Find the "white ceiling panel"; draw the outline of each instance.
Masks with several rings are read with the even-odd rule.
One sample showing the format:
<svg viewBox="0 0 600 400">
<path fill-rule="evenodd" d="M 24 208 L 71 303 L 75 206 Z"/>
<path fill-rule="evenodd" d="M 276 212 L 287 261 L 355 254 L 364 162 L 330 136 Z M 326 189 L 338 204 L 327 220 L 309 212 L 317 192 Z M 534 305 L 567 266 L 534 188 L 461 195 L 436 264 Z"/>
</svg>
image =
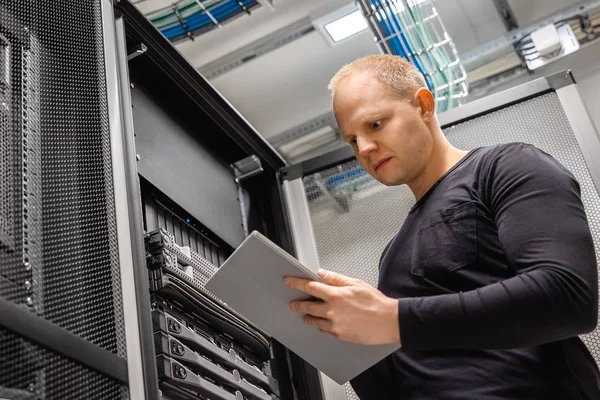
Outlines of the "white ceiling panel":
<svg viewBox="0 0 600 400">
<path fill-rule="evenodd" d="M 368 30 L 333 46 L 328 45 L 318 31 L 314 31 L 273 51 L 265 54 L 211 80 L 212 84 L 232 103 L 264 137 L 268 138 L 295 127 L 330 110 L 330 96 L 326 87 L 332 75 L 341 67 L 359 57 L 380 52 Z M 193 41 L 182 41 L 175 46 L 196 68 L 205 65 L 308 16 L 315 17 L 354 1 L 350 0 L 274 0 L 275 12 L 266 7 L 255 8 L 250 15 L 244 15 L 198 37 Z M 460 53 L 471 49 L 505 34 L 506 30 L 491 0 L 433 0 L 449 34 L 453 38 Z M 524 1 L 508 0 L 520 24 L 524 24 L 550 14 L 575 2 L 568 0 L 528 0 Z M 148 10 L 169 4 L 172 0 L 145 0 L 138 6 Z"/>
<path fill-rule="evenodd" d="M 468 50 L 504 34 L 506 30 L 491 0 L 436 0 L 434 4 L 443 21 L 446 28 L 449 34 L 453 39 L 459 52 Z"/>
<path fill-rule="evenodd" d="M 370 33 L 364 32 L 332 47 L 325 42 L 318 32 L 313 32 L 301 38 L 215 78 L 211 82 L 255 127 L 265 137 L 271 137 L 305 122 L 330 110 L 330 97 L 327 87 L 330 77 L 343 65 L 363 55 L 379 53 Z M 189 41 L 178 45 L 178 49 L 196 66 L 200 66 L 227 54 L 264 36 L 309 15 L 322 15 L 325 11 L 349 3 L 349 0 L 306 0 L 302 1 L 275 0 L 276 12 L 264 8 L 259 9 L 249 16 L 242 17 L 220 29 L 204 34 L 193 42 Z M 436 0 L 435 4 L 449 33 L 454 39 L 459 50 L 466 50 L 504 33 L 505 29 L 490 0 Z"/>
<path fill-rule="evenodd" d="M 275 12 L 265 7 L 260 7 L 252 11 L 251 15 L 244 15 L 231 22 L 224 24 L 222 28 L 212 30 L 198 37 L 194 41 L 188 40 L 177 43 L 178 50 L 195 66 L 202 66 L 249 44 L 275 31 L 291 24 L 307 16 L 325 12 L 314 10 L 336 8 L 352 2 L 351 0 L 274 0 Z M 435 5 L 443 20 L 449 33 L 454 39 L 459 51 L 465 51 L 505 33 L 505 29 L 491 0 L 434 0 Z M 166 3 L 169 0 L 145 0 L 140 6 L 145 4 Z"/>
<path fill-rule="evenodd" d="M 206 64 L 258 40 L 263 37 L 308 16 L 311 11 L 326 4 L 343 5 L 352 1 L 345 0 L 274 0 L 275 11 L 265 7 L 259 7 L 253 10 L 250 15 L 243 15 L 231 22 L 224 24 L 222 28 L 212 30 L 198 37 L 193 41 L 189 40 L 178 43 L 176 47 L 192 64 L 198 67 Z"/>
<path fill-rule="evenodd" d="M 379 52 L 370 33 L 366 31 L 344 41 L 333 47 L 329 46 L 318 32 L 314 31 L 301 38 L 214 79 L 211 83 L 246 117 L 263 136 L 267 138 L 299 125 L 312 118 L 329 111 L 331 99 L 327 86 L 331 78 L 339 68 L 359 57 L 369 54 L 375 54 Z"/>
<path fill-rule="evenodd" d="M 139 10 L 145 14 L 147 14 L 157 10 L 162 9 L 166 7 L 170 7 L 174 1 L 168 0 L 134 0 L 133 3 L 137 6 Z"/>
<path fill-rule="evenodd" d="M 519 0 L 508 0 L 508 3 L 513 11 L 519 25 L 521 26 L 526 25 L 537 20 L 548 16 L 557 11 L 561 10 L 561 9 L 579 2 L 578 0 L 525 0 L 527 1 Z"/>
</svg>

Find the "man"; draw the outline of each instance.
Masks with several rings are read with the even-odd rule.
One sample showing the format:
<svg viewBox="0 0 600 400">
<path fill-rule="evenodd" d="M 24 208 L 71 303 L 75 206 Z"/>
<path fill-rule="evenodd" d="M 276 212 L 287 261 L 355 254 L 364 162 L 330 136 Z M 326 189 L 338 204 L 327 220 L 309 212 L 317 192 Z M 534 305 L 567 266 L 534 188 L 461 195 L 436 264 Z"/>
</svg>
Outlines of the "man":
<svg viewBox="0 0 600 400">
<path fill-rule="evenodd" d="M 519 399 L 600 399 L 598 367 L 577 335 L 592 331 L 597 323 L 597 267 L 591 235 L 580 196 L 580 187 L 572 175 L 550 156 L 530 145 L 515 143 L 464 151 L 454 148 L 445 138 L 436 119 L 434 99 L 416 68 L 402 58 L 386 55 L 364 57 L 341 69 L 332 80 L 333 108 L 343 139 L 353 147 L 357 160 L 374 178 L 386 185 L 408 185 L 417 200 L 395 238 L 387 246 L 380 261 L 378 290 L 355 279 L 320 270 L 320 274 L 328 284 L 288 278 L 285 284 L 322 300 L 293 302 L 290 309 L 305 314 L 305 322 L 342 340 L 366 344 L 400 343 L 400 349 L 350 382 L 361 399 L 454 399 L 458 400 Z"/>
</svg>

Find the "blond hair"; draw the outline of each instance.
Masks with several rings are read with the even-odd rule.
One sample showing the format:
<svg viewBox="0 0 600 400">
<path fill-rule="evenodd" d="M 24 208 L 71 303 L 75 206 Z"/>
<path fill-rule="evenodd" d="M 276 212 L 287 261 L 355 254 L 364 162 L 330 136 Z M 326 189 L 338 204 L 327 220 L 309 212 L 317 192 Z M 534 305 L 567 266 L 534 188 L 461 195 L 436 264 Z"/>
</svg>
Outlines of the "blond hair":
<svg viewBox="0 0 600 400">
<path fill-rule="evenodd" d="M 340 69 L 333 77 L 328 85 L 328 89 L 334 94 L 340 82 L 349 75 L 356 72 L 365 72 L 373 74 L 397 96 L 402 97 L 412 96 L 413 92 L 422 87 L 426 87 L 426 83 L 423 76 L 416 67 L 404 58 L 393 55 L 370 55 L 358 59 Z"/>
</svg>

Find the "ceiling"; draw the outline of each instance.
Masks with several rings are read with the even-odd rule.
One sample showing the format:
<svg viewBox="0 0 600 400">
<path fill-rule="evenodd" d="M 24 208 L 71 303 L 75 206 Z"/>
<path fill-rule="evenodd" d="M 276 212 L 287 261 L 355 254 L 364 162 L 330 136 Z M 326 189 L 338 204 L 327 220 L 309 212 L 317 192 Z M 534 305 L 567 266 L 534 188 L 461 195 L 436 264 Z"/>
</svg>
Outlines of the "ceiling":
<svg viewBox="0 0 600 400">
<path fill-rule="evenodd" d="M 330 111 L 330 95 L 326 87 L 330 78 L 339 68 L 357 58 L 365 55 L 379 53 L 370 31 L 366 30 L 333 46 L 327 43 L 319 31 L 315 30 L 291 42 L 213 78 L 211 82 L 246 118 L 265 138 L 269 139 Z M 305 17 L 317 17 L 351 2 L 347 0 L 273 0 L 274 10 L 264 6 L 255 8 L 250 15 L 245 15 L 191 40 L 176 43 L 176 48 L 196 67 L 200 68 L 237 50 L 245 48 L 260 39 Z M 446 29 L 454 41 L 460 54 L 468 51 L 506 33 L 506 28 L 498 13 L 492 0 L 435 0 L 434 4 L 444 22 Z M 575 2 L 571 0 L 530 0 L 526 1 L 508 0 L 520 25 L 529 23 Z M 169 5 L 170 0 L 143 0 L 136 4 L 145 13 Z"/>
<path fill-rule="evenodd" d="M 533 1 L 529 0 L 525 1 L 519 0 L 508 0 L 508 3 L 516 17 L 517 21 L 520 26 L 525 25 L 558 11 L 566 6 L 574 4 L 578 2 L 577 0 L 553 0 Z"/>
</svg>

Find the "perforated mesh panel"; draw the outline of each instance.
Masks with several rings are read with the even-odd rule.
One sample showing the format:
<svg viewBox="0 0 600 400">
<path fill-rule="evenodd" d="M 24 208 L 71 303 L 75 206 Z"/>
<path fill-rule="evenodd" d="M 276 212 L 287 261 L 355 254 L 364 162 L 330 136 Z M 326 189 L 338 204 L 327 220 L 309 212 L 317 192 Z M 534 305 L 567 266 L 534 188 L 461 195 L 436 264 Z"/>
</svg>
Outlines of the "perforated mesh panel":
<svg viewBox="0 0 600 400">
<path fill-rule="evenodd" d="M 322 267 L 364 280 L 376 286 L 379 257 L 385 246 L 398 231 L 415 199 L 406 187 L 388 188 L 375 181 L 363 171 L 355 160 L 325 171 L 303 178 L 320 262 Z M 581 186 L 582 196 L 595 244 L 596 254 L 600 256 L 600 197 L 594 185 L 575 137 L 556 93 L 549 93 L 446 129 L 445 134 L 454 145 L 463 149 L 517 141 L 528 142 L 551 154 L 575 175 Z M 600 362 L 600 333 L 596 331 L 582 338 L 596 359 Z M 350 387 L 345 385 L 348 399 L 358 399 Z"/>
<path fill-rule="evenodd" d="M 125 399 L 129 398 L 125 386 L 111 379 L 77 364 L 61 356 L 44 349 L 7 331 L 0 329 L 0 383 L 0 398 L 15 400 L 79 400 L 83 399 L 90 400 Z"/>
<path fill-rule="evenodd" d="M 55 10 L 55 18 L 47 15 L 39 20 L 40 41 L 44 47 L 53 50 L 42 55 L 41 83 L 42 114 L 43 212 L 43 305 L 46 318 L 100 346 L 124 356 L 123 318 L 121 308 L 120 273 L 118 261 L 110 144 L 99 2 L 88 0 L 74 3 L 68 10 Z M 65 293 L 69 293 L 70 302 L 65 301 Z M 51 6 L 41 12 L 50 12 Z"/>
<path fill-rule="evenodd" d="M 66 4 L 49 0 L 0 0 L 0 190 L 0 296 L 121 357 L 126 358 L 120 275 L 117 244 L 104 62 L 100 1 L 84 0 Z M 0 380 L 7 389 L 22 389 L 21 384 L 34 378 L 34 385 L 46 394 L 35 398 L 119 398 L 122 388 L 103 377 L 47 351 L 24 343 L 5 333 L 0 333 Z"/>
<path fill-rule="evenodd" d="M 386 244 L 398 231 L 410 208 L 414 203 L 414 198 L 407 187 L 385 187 L 369 176 L 356 161 L 350 161 L 332 169 L 304 178 L 304 183 L 308 198 L 313 229 L 321 267 L 358 278 L 374 286 L 377 284 L 379 258 Z M 340 181 L 339 176 L 349 177 Z"/>
<path fill-rule="evenodd" d="M 14 189 L 13 184 L 14 180 L 15 148 L 15 140 L 11 128 L 12 123 L 11 118 L 11 97 L 12 93 L 10 68 L 11 60 L 11 49 L 10 42 L 4 37 L 0 35 L 0 242 L 6 246 L 12 244 L 13 234 L 13 203 Z"/>
<path fill-rule="evenodd" d="M 19 59 L 20 53 L 18 47 L 13 45 L 8 35 L 0 30 L 0 295 L 5 297 L 14 302 L 24 302 L 26 298 L 26 292 L 23 286 L 18 284 L 26 279 L 25 268 L 13 268 L 23 262 L 22 255 L 22 226 L 15 216 L 22 214 L 22 204 L 19 200 L 22 196 L 19 162 L 22 152 L 19 135 L 15 135 L 15 130 L 18 130 L 18 116 L 20 105 L 18 101 L 20 94 L 19 80 L 14 82 L 14 66 L 20 66 Z"/>
</svg>

